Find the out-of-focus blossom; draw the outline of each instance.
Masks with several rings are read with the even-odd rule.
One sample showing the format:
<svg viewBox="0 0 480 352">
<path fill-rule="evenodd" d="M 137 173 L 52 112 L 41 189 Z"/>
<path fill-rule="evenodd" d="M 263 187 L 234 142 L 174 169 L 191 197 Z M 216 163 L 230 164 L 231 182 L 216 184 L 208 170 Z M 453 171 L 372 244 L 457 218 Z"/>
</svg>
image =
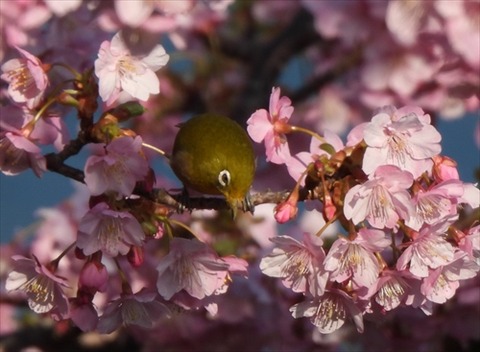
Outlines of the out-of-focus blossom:
<svg viewBox="0 0 480 352">
<path fill-rule="evenodd" d="M 290 126 L 288 122 L 292 114 L 294 109 L 289 98 L 285 96 L 280 97 L 280 88 L 272 88 L 272 92 L 270 97 L 269 110 L 261 109 L 255 111 L 247 121 L 247 130 L 251 138 L 258 143 L 264 141 L 266 150 L 267 161 L 278 164 L 284 164 L 290 157 L 290 151 L 285 134 L 290 132 Z"/>
<path fill-rule="evenodd" d="M 407 190 L 413 183 L 412 175 L 408 172 L 402 171 L 397 167 L 392 165 L 379 166 L 364 184 L 356 185 L 347 192 L 344 202 L 344 213 L 347 219 L 352 219 L 355 225 L 366 219 L 373 227 L 380 228 L 394 228 L 399 219 L 403 219 L 408 221 L 413 210 L 411 202 L 410 196 Z"/>
<path fill-rule="evenodd" d="M 394 165 L 405 171 L 409 171 L 416 178 L 426 171 L 430 171 L 433 164 L 430 158 L 440 152 L 441 148 L 440 143 L 441 137 L 437 130 L 430 123 L 430 116 L 424 114 L 420 108 L 412 107 L 404 107 L 397 110 L 391 105 L 380 110 L 364 128 L 364 139 L 367 146 L 363 161 L 363 170 L 368 174 L 373 173 L 379 165 Z"/>
<path fill-rule="evenodd" d="M 467 253 L 461 251 L 457 251 L 452 261 L 431 271 L 428 276 L 423 281 L 421 288 L 422 293 L 432 302 L 441 304 L 453 297 L 460 284 L 458 280 L 463 280 L 475 277 L 480 268 L 477 264 L 468 257 Z"/>
<path fill-rule="evenodd" d="M 341 283 L 351 278 L 354 289 L 360 289 L 367 290 L 375 283 L 382 268 L 373 252 L 379 252 L 384 250 L 391 242 L 386 236 L 384 232 L 380 230 L 361 228 L 354 240 L 350 241 L 343 237 L 340 237 L 334 242 L 329 250 L 324 262 L 325 270 L 331 272 L 330 279 Z"/>
<path fill-rule="evenodd" d="M 325 257 L 321 239 L 317 243 L 313 242 L 310 234 L 305 233 L 302 242 L 288 236 L 280 236 L 270 239 L 276 245 L 272 252 L 261 260 L 260 264 L 260 268 L 265 275 L 281 278 L 284 285 L 290 288 L 295 292 L 310 293 L 314 296 L 322 296 L 328 279 L 328 274 L 324 269 L 322 264 Z"/>
<path fill-rule="evenodd" d="M 4 80 L 9 83 L 8 90 L 9 95 L 14 102 L 26 104 L 27 107 L 33 109 L 38 105 L 43 97 L 49 82 L 48 76 L 46 74 L 47 67 L 36 57 L 25 50 L 17 47 L 17 49 L 23 57 L 10 60 L 4 63 L 1 67 L 3 73 L 0 77 Z"/>
<path fill-rule="evenodd" d="M 415 209 L 405 224 L 415 230 L 418 231 L 424 223 L 430 225 L 444 221 L 448 218 L 452 221 L 458 218 L 457 205 L 464 192 L 464 188 L 461 181 L 453 179 L 436 185 L 428 190 L 424 191 L 419 191 L 412 199 Z"/>
<path fill-rule="evenodd" d="M 160 90 L 159 80 L 155 73 L 157 70 L 166 65 L 169 59 L 169 55 L 165 51 L 162 45 L 156 45 L 147 55 L 136 56 L 132 53 L 124 39 L 119 31 L 110 41 L 104 41 L 101 45 L 97 60 L 95 62 L 95 73 L 99 79 L 99 93 L 102 99 L 107 105 L 111 105 L 119 96 L 122 91 L 126 92 L 133 97 L 145 101 L 149 98 L 150 94 L 158 94 Z"/>
<path fill-rule="evenodd" d="M 162 26 L 166 26 L 168 22 L 173 27 L 175 23 L 175 19 L 170 17 L 172 15 L 180 14 L 191 11 L 197 0 L 119 0 L 115 0 L 115 11 L 121 22 L 131 27 L 137 27 L 143 25 L 156 9 L 163 15 L 161 19 L 163 21 Z M 155 19 L 159 21 L 160 19 Z"/>
<path fill-rule="evenodd" d="M 44 0 L 45 3 L 52 12 L 57 16 L 62 17 L 65 15 L 78 9 L 82 3 L 82 0 L 64 0 L 60 1 L 56 0 Z"/>
<path fill-rule="evenodd" d="M 177 292 L 184 290 L 190 295 L 198 299 L 202 299 L 215 293 L 224 287 L 225 281 L 229 274 L 229 265 L 219 257 L 210 247 L 203 243 L 196 240 L 188 240 L 180 238 L 175 238 L 171 241 L 170 252 L 160 260 L 157 269 L 159 274 L 157 282 L 157 287 L 158 291 L 163 298 L 168 300 Z"/>
<path fill-rule="evenodd" d="M 396 264 L 397 271 L 406 269 L 409 263 L 409 271 L 417 277 L 421 278 L 429 276 L 429 269 L 434 269 L 447 264 L 453 260 L 454 256 L 454 248 L 445 238 L 445 224 L 438 224 L 434 226 L 425 226 L 405 250 L 399 258 Z"/>
<path fill-rule="evenodd" d="M 304 114 L 304 121 L 313 123 L 315 131 L 329 131 L 340 135 L 348 131 L 346 130 L 350 125 L 355 123 L 356 112 L 348 104 L 345 97 L 346 91 L 338 87 L 328 86 L 321 90 L 320 91 L 318 97 L 314 99 L 310 102 L 306 102 L 306 106 L 307 110 Z"/>
<path fill-rule="evenodd" d="M 111 210 L 106 203 L 98 203 L 79 221 L 77 245 L 85 255 L 90 255 L 98 251 L 101 251 L 110 256 L 114 257 L 120 254 L 125 256 L 129 251 L 131 246 L 134 245 L 140 246 L 145 238 L 145 235 L 140 224 L 130 213 Z"/>
<path fill-rule="evenodd" d="M 81 298 L 76 298 L 71 300 L 70 301 L 70 318 L 75 325 L 81 330 L 85 332 L 95 331 L 98 323 L 98 315 L 96 310 L 94 306 L 91 302 L 83 302 Z"/>
<path fill-rule="evenodd" d="M 477 1 L 469 1 L 465 0 L 451 3 L 439 1 L 434 3 L 435 8 L 444 18 L 446 22 L 445 24 L 446 34 L 450 44 L 454 50 L 458 52 L 469 65 L 478 70 L 480 67 L 480 38 L 478 28 L 478 17 L 480 14 L 480 6 Z"/>
<path fill-rule="evenodd" d="M 99 195 L 108 192 L 115 192 L 120 196 L 127 196 L 131 195 L 137 181 L 142 181 L 147 174 L 149 167 L 147 162 L 144 156 L 140 154 L 142 146 L 142 140 L 140 136 L 133 137 L 120 137 L 115 139 L 107 145 L 101 144 L 97 145 L 96 153 L 88 158 L 85 165 L 85 182 L 92 195 Z"/>
<path fill-rule="evenodd" d="M 55 318 L 59 320 L 67 317 L 69 313 L 68 299 L 62 289 L 68 286 L 65 279 L 55 275 L 50 269 L 38 262 L 36 258 L 33 260 L 20 255 L 16 255 L 12 257 L 14 261 L 12 270 L 8 276 L 5 286 L 7 291 L 19 290 L 24 292 L 27 297 L 29 307 L 36 313 L 49 313 Z"/>
<path fill-rule="evenodd" d="M 399 42 L 407 46 L 414 44 L 421 29 L 426 25 L 428 14 L 431 13 L 432 5 L 428 2 L 416 2 L 397 0 L 393 0 L 388 3 L 386 14 L 386 24 L 388 28 Z"/>
<path fill-rule="evenodd" d="M 348 318 L 352 318 L 356 326 L 358 332 L 363 332 L 364 327 L 363 322 L 363 315 L 361 310 L 356 306 L 351 297 L 344 292 L 339 290 L 328 290 L 321 296 L 310 301 L 306 301 L 296 304 L 289 309 L 293 317 L 298 318 L 305 317 L 309 317 L 312 323 L 318 328 L 321 333 L 327 334 L 335 331 L 342 327 Z"/>
<path fill-rule="evenodd" d="M 117 299 L 109 303 L 99 320 L 97 327 L 98 332 L 106 334 L 114 331 L 123 325 L 128 326 L 135 325 L 143 328 L 150 329 L 155 326 L 156 323 L 163 318 L 170 316 L 170 311 L 166 305 L 159 301 L 157 293 L 153 292 L 148 292 L 144 289 L 134 294 L 123 294 Z"/>
</svg>

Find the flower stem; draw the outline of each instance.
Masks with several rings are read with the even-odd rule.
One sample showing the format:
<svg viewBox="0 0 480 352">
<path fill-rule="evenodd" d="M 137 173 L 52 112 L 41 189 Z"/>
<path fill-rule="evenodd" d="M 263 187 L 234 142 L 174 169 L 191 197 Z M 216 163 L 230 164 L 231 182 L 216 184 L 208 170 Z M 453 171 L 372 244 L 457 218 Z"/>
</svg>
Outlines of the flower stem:
<svg viewBox="0 0 480 352">
<path fill-rule="evenodd" d="M 170 157 L 166 152 L 152 145 L 143 142 L 142 145 L 143 146 L 156 152 L 165 157 L 169 159 Z"/>
<path fill-rule="evenodd" d="M 75 240 L 74 242 L 67 247 L 67 248 L 62 251 L 58 257 L 51 261 L 49 267 L 53 269 L 55 269 L 51 271 L 54 272 L 58 266 L 58 264 L 63 257 L 75 246 L 77 242 Z"/>
<path fill-rule="evenodd" d="M 173 219 L 169 219 L 170 222 L 181 227 L 190 233 L 196 238 L 200 241 L 203 242 L 198 236 L 190 227 L 179 221 Z"/>
<path fill-rule="evenodd" d="M 297 126 L 292 125 L 290 126 L 292 131 L 301 132 L 305 133 L 317 139 L 321 142 L 323 143 L 327 143 L 325 139 L 317 133 L 305 128 Z"/>
<path fill-rule="evenodd" d="M 315 234 L 317 237 L 321 236 L 323 232 L 324 232 L 326 228 L 338 219 L 339 215 L 339 213 L 335 213 L 335 215 L 323 225 L 319 231 Z"/>
</svg>

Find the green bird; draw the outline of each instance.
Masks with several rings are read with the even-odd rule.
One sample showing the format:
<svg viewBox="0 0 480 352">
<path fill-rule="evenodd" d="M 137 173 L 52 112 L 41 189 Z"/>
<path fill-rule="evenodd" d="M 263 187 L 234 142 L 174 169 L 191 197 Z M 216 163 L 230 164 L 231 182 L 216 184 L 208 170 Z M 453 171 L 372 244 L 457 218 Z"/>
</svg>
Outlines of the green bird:
<svg viewBox="0 0 480 352">
<path fill-rule="evenodd" d="M 223 195 L 233 212 L 234 218 L 238 207 L 253 212 L 253 207 L 249 198 L 249 190 L 253 181 L 255 170 L 255 158 L 252 143 L 246 132 L 240 125 L 230 118 L 214 114 L 206 113 L 192 118 L 186 122 L 181 124 L 179 131 L 175 139 L 170 161 L 173 171 L 186 187 L 207 195 Z"/>
</svg>

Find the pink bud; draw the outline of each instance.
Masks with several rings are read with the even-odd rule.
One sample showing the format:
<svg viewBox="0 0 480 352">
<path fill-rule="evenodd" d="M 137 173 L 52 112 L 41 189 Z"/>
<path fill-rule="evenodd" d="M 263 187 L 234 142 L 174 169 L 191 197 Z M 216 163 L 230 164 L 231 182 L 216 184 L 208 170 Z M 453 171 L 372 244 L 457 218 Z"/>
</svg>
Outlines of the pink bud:
<svg viewBox="0 0 480 352">
<path fill-rule="evenodd" d="M 105 266 L 101 262 L 91 261 L 85 264 L 80 273 L 79 282 L 80 287 L 86 287 L 94 289 L 103 292 L 106 290 L 108 281 L 108 273 Z"/>
</svg>

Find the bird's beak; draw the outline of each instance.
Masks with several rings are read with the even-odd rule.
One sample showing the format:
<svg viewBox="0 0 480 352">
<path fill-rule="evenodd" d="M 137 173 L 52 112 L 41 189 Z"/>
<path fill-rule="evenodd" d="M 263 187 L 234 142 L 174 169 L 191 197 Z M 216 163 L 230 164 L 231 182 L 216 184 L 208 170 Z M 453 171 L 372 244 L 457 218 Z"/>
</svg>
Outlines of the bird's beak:
<svg viewBox="0 0 480 352">
<path fill-rule="evenodd" d="M 254 206 L 252 202 L 251 201 L 250 195 L 251 194 L 247 193 L 244 198 L 240 198 L 234 197 L 236 198 L 228 197 L 226 194 L 226 200 L 232 212 L 232 216 L 235 220 L 237 213 L 238 215 L 238 209 L 240 209 L 244 212 L 249 212 L 253 214 L 254 210 Z"/>
</svg>

